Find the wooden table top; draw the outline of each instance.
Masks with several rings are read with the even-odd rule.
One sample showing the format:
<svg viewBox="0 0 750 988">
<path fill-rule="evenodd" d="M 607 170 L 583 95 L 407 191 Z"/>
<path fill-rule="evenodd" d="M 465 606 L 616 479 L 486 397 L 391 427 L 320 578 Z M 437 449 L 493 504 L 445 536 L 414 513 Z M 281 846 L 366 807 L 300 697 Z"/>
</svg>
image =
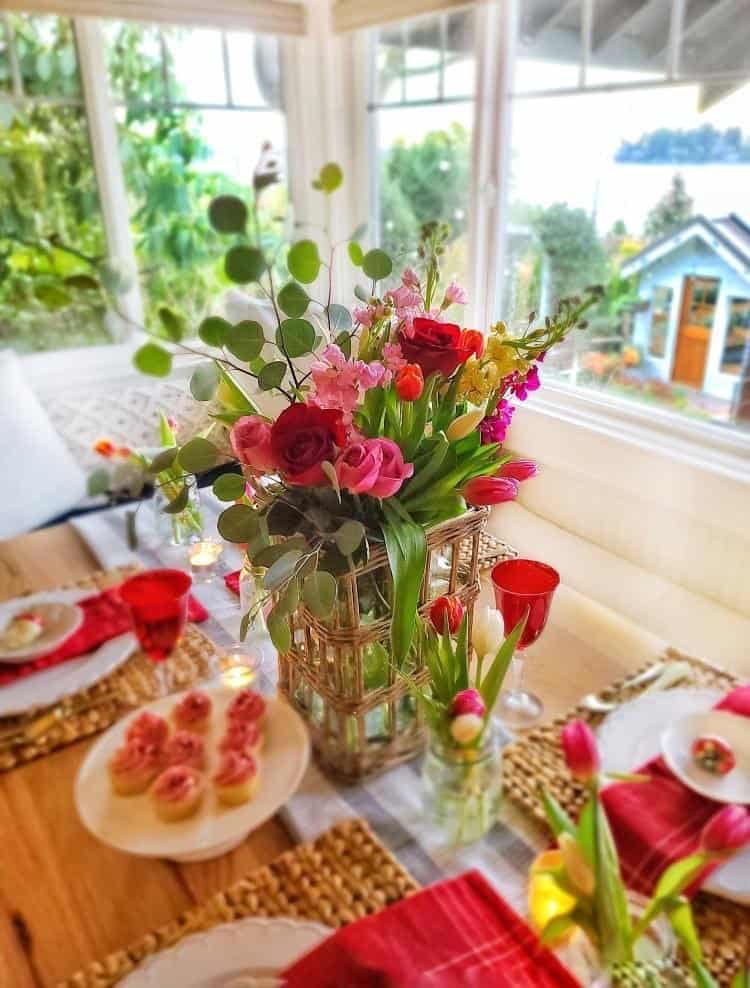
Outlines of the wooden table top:
<svg viewBox="0 0 750 988">
<path fill-rule="evenodd" d="M 0 985 L 15 988 L 49 988 L 88 962 L 124 946 L 261 865 L 267 863 L 292 844 L 289 836 L 278 818 L 266 823 L 235 851 L 211 862 L 184 865 L 130 857 L 105 847 L 89 835 L 77 818 L 73 802 L 73 780 L 91 741 L 84 741 L 0 775 Z M 559 715 L 587 691 L 596 690 L 658 656 L 665 644 L 563 586 L 556 595 L 550 623 L 539 643 L 529 653 L 527 684 L 544 697 L 547 717 Z M 60 526 L 0 543 L 0 601 L 31 590 L 51 589 L 83 577 L 97 568 L 97 562 L 71 526 Z M 750 673 L 750 657 L 736 670 Z"/>
</svg>

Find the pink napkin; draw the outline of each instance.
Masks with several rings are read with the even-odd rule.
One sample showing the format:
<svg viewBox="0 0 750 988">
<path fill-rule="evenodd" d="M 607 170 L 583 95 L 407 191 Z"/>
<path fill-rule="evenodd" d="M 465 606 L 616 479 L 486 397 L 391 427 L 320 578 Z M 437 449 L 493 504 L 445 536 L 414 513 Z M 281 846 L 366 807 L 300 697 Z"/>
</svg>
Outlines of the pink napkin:
<svg viewBox="0 0 750 988">
<path fill-rule="evenodd" d="M 227 573 L 224 577 L 224 581 L 226 586 L 231 592 L 237 596 L 240 596 L 240 591 L 239 586 L 241 570 L 238 570 Z"/>
</svg>

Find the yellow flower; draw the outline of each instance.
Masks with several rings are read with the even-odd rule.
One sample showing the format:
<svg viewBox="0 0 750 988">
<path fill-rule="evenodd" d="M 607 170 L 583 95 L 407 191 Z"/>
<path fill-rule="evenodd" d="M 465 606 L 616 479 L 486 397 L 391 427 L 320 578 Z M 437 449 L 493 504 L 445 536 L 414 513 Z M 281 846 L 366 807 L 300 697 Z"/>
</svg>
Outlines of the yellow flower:
<svg viewBox="0 0 750 988">
<path fill-rule="evenodd" d="M 499 383 L 501 376 L 492 362 L 481 362 L 473 356 L 465 365 L 460 380 L 458 390 L 458 398 L 466 400 L 475 405 L 481 405 L 489 396 Z"/>
<path fill-rule="evenodd" d="M 532 925 L 540 934 L 551 920 L 571 913 L 577 904 L 577 900 L 557 884 L 553 872 L 562 872 L 564 867 L 561 850 L 551 850 L 541 853 L 531 865 L 528 895 L 529 914 Z M 575 930 L 571 930 L 561 938 L 561 942 L 567 942 L 574 934 Z"/>
<path fill-rule="evenodd" d="M 570 834 L 562 833 L 558 839 L 559 847 L 568 879 L 574 888 L 584 896 L 591 897 L 595 889 L 595 875 L 574 838 Z"/>
<path fill-rule="evenodd" d="M 513 348 L 507 346 L 502 340 L 493 336 L 488 339 L 485 354 L 486 352 L 487 361 L 492 363 L 499 378 L 503 378 L 519 369 L 518 365 L 519 361 Z"/>
<path fill-rule="evenodd" d="M 484 409 L 468 412 L 458 417 L 450 424 L 446 430 L 446 436 L 449 441 L 454 442 L 466 437 L 475 430 L 484 417 Z"/>
</svg>

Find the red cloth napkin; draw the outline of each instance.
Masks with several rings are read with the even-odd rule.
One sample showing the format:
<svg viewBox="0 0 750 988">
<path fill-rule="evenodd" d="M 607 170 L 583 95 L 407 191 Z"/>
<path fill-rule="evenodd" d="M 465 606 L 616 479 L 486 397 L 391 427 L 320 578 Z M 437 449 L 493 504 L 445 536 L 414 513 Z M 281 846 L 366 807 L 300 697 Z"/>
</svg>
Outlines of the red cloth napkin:
<svg viewBox="0 0 750 988">
<path fill-rule="evenodd" d="M 284 988 L 580 988 L 579 983 L 549 950 L 542 948 L 535 934 L 491 887 L 478 871 L 473 870 L 453 879 L 432 886 L 379 913 L 342 928 L 282 974 Z"/>
<path fill-rule="evenodd" d="M 651 894 L 658 879 L 669 864 L 697 851 L 701 829 L 723 806 L 687 788 L 670 770 L 659 756 L 635 771 L 652 776 L 650 782 L 614 784 L 603 791 L 602 796 L 618 850 L 624 880 L 633 889 L 645 895 Z M 750 717 L 750 683 L 731 692 L 715 708 Z M 692 891 L 697 889 L 714 868 L 709 868 L 694 885 Z"/>
<path fill-rule="evenodd" d="M 77 603 L 84 612 L 84 620 L 79 628 L 57 648 L 35 659 L 16 664 L 0 663 L 0 686 L 7 685 L 21 678 L 91 652 L 105 642 L 131 629 L 131 618 L 126 606 L 119 598 L 117 587 L 112 587 Z M 201 603 L 191 596 L 188 605 L 188 621 L 199 623 L 208 617 L 208 613 Z"/>
<path fill-rule="evenodd" d="M 238 570 L 227 573 L 224 577 L 224 581 L 226 586 L 231 592 L 237 596 L 240 596 L 240 586 L 239 588 L 241 570 Z"/>
</svg>

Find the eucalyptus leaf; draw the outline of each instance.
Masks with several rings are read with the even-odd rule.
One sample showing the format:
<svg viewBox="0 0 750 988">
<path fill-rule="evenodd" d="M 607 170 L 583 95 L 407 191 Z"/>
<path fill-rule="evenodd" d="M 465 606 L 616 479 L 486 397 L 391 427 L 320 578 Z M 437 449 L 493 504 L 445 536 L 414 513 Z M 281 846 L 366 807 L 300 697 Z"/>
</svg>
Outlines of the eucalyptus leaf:
<svg viewBox="0 0 750 988">
<path fill-rule="evenodd" d="M 313 240 L 302 240 L 297 242 L 290 248 L 287 258 L 287 267 L 293 278 L 304 284 L 309 284 L 316 280 L 320 270 L 321 264 L 317 246 Z"/>
<path fill-rule="evenodd" d="M 269 634 L 274 645 L 280 654 L 285 654 L 291 649 L 291 633 L 287 617 L 281 613 L 274 607 L 269 614 L 266 622 Z"/>
<path fill-rule="evenodd" d="M 339 550 L 343 555 L 350 556 L 360 545 L 365 535 L 365 529 L 363 524 L 356 520 L 351 519 L 344 522 L 334 534 L 334 539 Z"/>
<path fill-rule="evenodd" d="M 224 265 L 226 275 L 232 281 L 239 284 L 245 284 L 259 281 L 266 269 L 266 264 L 262 253 L 258 248 L 241 245 L 236 245 L 229 250 L 225 256 Z"/>
<path fill-rule="evenodd" d="M 361 285 L 357 284 L 354 289 L 354 294 L 356 298 L 366 304 L 367 304 L 371 301 L 372 295 L 370 291 Z"/>
<path fill-rule="evenodd" d="M 343 179 L 343 173 L 339 165 L 334 162 L 329 162 L 322 167 L 317 178 L 312 183 L 314 189 L 330 194 L 342 185 Z"/>
<path fill-rule="evenodd" d="M 291 579 L 284 590 L 279 595 L 275 605 L 275 609 L 280 615 L 289 616 L 295 611 L 298 605 L 300 597 L 300 591 L 298 579 Z"/>
<path fill-rule="evenodd" d="M 276 342 L 279 349 L 291 358 L 296 358 L 312 352 L 315 339 L 315 332 L 311 323 L 306 320 L 297 318 L 284 320 L 277 329 Z"/>
<path fill-rule="evenodd" d="M 134 366 L 143 374 L 158 377 L 164 377 L 169 375 L 172 367 L 172 354 L 156 343 L 146 343 L 137 350 L 133 357 Z"/>
<path fill-rule="evenodd" d="M 173 342 L 180 342 L 184 334 L 184 321 L 180 315 L 168 306 L 161 305 L 158 310 L 158 315 L 161 325 L 168 337 Z"/>
<path fill-rule="evenodd" d="M 171 501 L 162 509 L 165 514 L 173 515 L 181 512 L 187 507 L 189 498 L 188 486 L 183 484 L 179 492 L 172 501 Z"/>
<path fill-rule="evenodd" d="M 244 496 L 245 492 L 246 482 L 244 477 L 235 473 L 226 473 L 218 477 L 213 484 L 213 492 L 218 499 L 225 502 L 238 500 Z"/>
<path fill-rule="evenodd" d="M 223 511 L 219 516 L 217 522 L 217 528 L 220 535 L 229 542 L 236 543 L 244 543 L 249 542 L 258 534 L 259 524 L 257 513 L 251 506 L 244 504 L 234 504 Z"/>
<path fill-rule="evenodd" d="M 291 550 L 303 550 L 307 549 L 307 543 L 304 536 L 293 536 L 280 543 L 267 546 L 253 556 L 253 561 L 257 566 L 266 567 L 270 567 L 280 558 Z"/>
<path fill-rule="evenodd" d="M 282 384 L 287 368 L 287 364 L 283 361 L 273 361 L 264 365 L 258 375 L 258 383 L 261 390 L 270 390 L 278 387 Z"/>
<path fill-rule="evenodd" d="M 362 261 L 362 270 L 367 276 L 375 281 L 381 280 L 388 277 L 391 273 L 393 269 L 392 261 L 388 254 L 378 248 L 374 248 L 365 254 Z"/>
<path fill-rule="evenodd" d="M 308 308 L 310 302 L 310 298 L 304 288 L 296 282 L 292 281 L 285 284 L 278 292 L 277 301 L 280 309 L 288 316 L 292 318 L 296 318 L 302 316 Z"/>
<path fill-rule="evenodd" d="M 352 348 L 352 340 L 351 335 L 345 331 L 337 335 L 334 342 L 341 350 L 347 359 L 351 358 Z"/>
<path fill-rule="evenodd" d="M 97 496 L 102 494 L 106 494 L 109 490 L 110 480 L 108 470 L 100 468 L 90 474 L 87 481 L 87 492 L 89 496 Z"/>
<path fill-rule="evenodd" d="M 244 231 L 247 223 L 248 211 L 244 202 L 235 195 L 220 195 L 213 199 L 209 206 L 209 220 L 213 228 L 219 233 L 240 233 Z"/>
<path fill-rule="evenodd" d="M 198 401 L 209 401 L 214 397 L 219 383 L 219 375 L 217 365 L 212 361 L 207 361 L 200 364 L 194 371 L 191 377 L 189 385 L 192 396 Z"/>
<path fill-rule="evenodd" d="M 364 253 L 359 243 L 355 241 L 353 241 L 348 244 L 348 254 L 351 261 L 356 267 L 361 267 L 364 257 Z"/>
<path fill-rule="evenodd" d="M 276 590 L 293 576 L 298 562 L 303 554 L 300 549 L 291 549 L 286 552 L 270 566 L 264 575 L 263 580 L 263 587 L 269 590 Z"/>
<path fill-rule="evenodd" d="M 229 351 L 240 360 L 249 361 L 253 360 L 259 356 L 265 342 L 262 325 L 257 321 L 245 320 L 229 327 L 225 335 L 224 344 Z"/>
<path fill-rule="evenodd" d="M 219 451 L 213 444 L 203 437 L 198 436 L 190 440 L 180 449 L 177 457 L 179 464 L 187 473 L 199 475 L 215 466 L 219 456 Z"/>
<path fill-rule="evenodd" d="M 214 347 L 219 347 L 223 346 L 226 335 L 231 328 L 231 324 L 226 320 L 220 317 L 211 316 L 204 319 L 201 323 L 198 329 L 198 334 L 201 340 L 208 345 Z"/>
<path fill-rule="evenodd" d="M 178 451 L 177 447 L 173 446 L 162 451 L 156 455 L 148 466 L 147 470 L 151 474 L 157 475 L 162 472 L 170 468 L 175 461 Z"/>
<path fill-rule="evenodd" d="M 366 222 L 361 222 L 355 229 L 351 234 L 348 239 L 351 241 L 360 241 L 367 233 L 369 224 Z"/>
<path fill-rule="evenodd" d="M 311 612 L 320 619 L 325 619 L 330 616 L 336 601 L 337 585 L 335 578 L 329 573 L 319 570 L 308 575 L 304 580 L 302 593 L 304 601 Z"/>
<path fill-rule="evenodd" d="M 335 303 L 328 305 L 328 315 L 332 332 L 337 333 L 351 330 L 352 326 L 352 317 L 350 312 L 345 306 Z"/>
</svg>

